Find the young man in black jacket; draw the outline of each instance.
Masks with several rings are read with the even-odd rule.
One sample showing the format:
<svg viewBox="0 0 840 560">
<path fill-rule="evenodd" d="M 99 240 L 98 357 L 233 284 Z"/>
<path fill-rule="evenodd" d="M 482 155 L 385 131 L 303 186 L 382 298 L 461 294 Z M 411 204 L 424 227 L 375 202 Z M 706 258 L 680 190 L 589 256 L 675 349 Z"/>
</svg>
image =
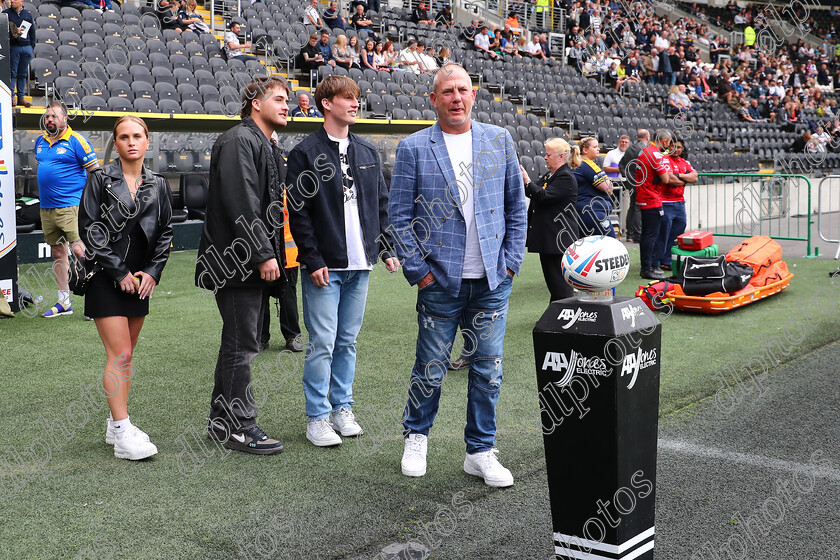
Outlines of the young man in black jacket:
<svg viewBox="0 0 840 560">
<path fill-rule="evenodd" d="M 299 251 L 304 320 L 309 336 L 303 379 L 307 420 L 306 436 L 315 446 L 330 446 L 342 443 L 340 436 L 356 436 L 363 432 L 352 413 L 356 352 L 356 338 L 361 328 L 367 295 L 369 274 L 378 258 L 382 258 L 391 273 L 399 267 L 398 259 L 389 251 L 393 244 L 388 231 L 388 191 L 383 178 L 381 162 L 375 147 L 349 131 L 349 125 L 356 122 L 360 92 L 358 85 L 347 76 L 329 76 L 320 83 L 315 92 L 316 104 L 324 115 L 324 126 L 307 137 L 292 150 L 288 157 L 287 198 L 291 232 Z"/>
<path fill-rule="evenodd" d="M 283 447 L 280 441 L 268 437 L 256 424 L 256 411 L 251 384 L 251 363 L 258 353 L 265 301 L 264 292 L 273 283 L 281 279 L 283 264 L 283 212 L 282 189 L 286 168 L 278 147 L 270 141 L 272 132 L 285 126 L 288 110 L 289 87 L 281 77 L 257 78 L 245 87 L 242 97 L 241 123 L 219 136 L 212 149 L 207 211 L 198 253 L 195 282 L 198 287 L 213 291 L 223 323 L 220 348 L 215 373 L 215 383 L 211 402 L 209 434 L 228 448 L 250 453 L 267 455 L 281 452 Z"/>
</svg>

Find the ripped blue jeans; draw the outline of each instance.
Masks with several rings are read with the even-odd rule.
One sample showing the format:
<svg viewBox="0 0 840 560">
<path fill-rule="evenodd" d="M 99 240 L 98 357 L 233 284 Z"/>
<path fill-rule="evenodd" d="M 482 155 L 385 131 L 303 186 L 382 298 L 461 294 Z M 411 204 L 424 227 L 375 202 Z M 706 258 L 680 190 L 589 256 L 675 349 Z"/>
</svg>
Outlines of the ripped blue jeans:
<svg viewBox="0 0 840 560">
<path fill-rule="evenodd" d="M 417 433 L 428 435 L 438 410 L 441 388 L 446 372 L 458 325 L 470 340 L 466 348 L 471 348 L 468 385 L 467 420 L 465 430 L 466 452 L 473 453 L 489 450 L 494 447 L 496 428 L 496 408 L 502 380 L 502 365 L 503 343 L 512 279 L 509 275 L 495 290 L 490 290 L 486 279 L 463 280 L 459 294 L 455 297 L 444 291 L 436 281 L 418 291 L 417 304 L 419 330 L 416 349 L 416 360 L 411 373 L 408 401 L 404 417 L 404 434 Z"/>
</svg>

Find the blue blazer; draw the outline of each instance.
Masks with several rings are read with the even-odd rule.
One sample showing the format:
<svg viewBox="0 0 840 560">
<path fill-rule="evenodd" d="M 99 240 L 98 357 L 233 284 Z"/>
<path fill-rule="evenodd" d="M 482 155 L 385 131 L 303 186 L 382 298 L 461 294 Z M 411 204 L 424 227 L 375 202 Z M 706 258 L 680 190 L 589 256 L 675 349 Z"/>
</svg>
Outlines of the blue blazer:
<svg viewBox="0 0 840 560">
<path fill-rule="evenodd" d="M 466 227 L 461 207 L 458 186 L 440 126 L 436 124 L 399 141 L 391 185 L 389 211 L 391 219 L 389 230 L 395 240 L 395 248 L 403 263 L 404 274 L 411 285 L 417 284 L 431 271 L 444 290 L 453 295 L 460 291 L 465 253 Z M 490 289 L 495 289 L 506 277 L 508 268 L 518 274 L 524 255 L 527 226 L 524 187 L 514 143 L 506 129 L 472 121 L 473 176 L 475 217 L 482 258 Z"/>
</svg>

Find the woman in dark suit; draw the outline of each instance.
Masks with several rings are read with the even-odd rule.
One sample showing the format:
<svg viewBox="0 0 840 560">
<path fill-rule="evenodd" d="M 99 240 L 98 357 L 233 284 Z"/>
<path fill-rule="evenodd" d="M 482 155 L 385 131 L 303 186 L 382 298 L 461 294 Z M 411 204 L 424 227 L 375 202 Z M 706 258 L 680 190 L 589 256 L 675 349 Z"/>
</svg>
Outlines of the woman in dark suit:
<svg viewBox="0 0 840 560">
<path fill-rule="evenodd" d="M 79 213 L 80 235 L 88 251 L 87 257 L 102 268 L 90 281 L 85 300 L 85 315 L 93 318 L 107 354 L 103 385 L 111 413 L 106 426 L 106 443 L 113 444 L 115 457 L 133 460 L 143 459 L 158 453 L 147 434 L 132 424 L 127 413 L 127 399 L 133 371 L 133 353 L 149 307 L 149 299 L 153 294 L 169 255 L 172 237 L 170 193 L 168 182 L 163 176 L 151 173 L 142 163 L 150 141 L 148 129 L 142 119 L 128 114 L 117 119 L 113 131 L 115 149 L 119 157 L 90 175 L 83 192 Z"/>
<path fill-rule="evenodd" d="M 574 174 L 568 163 L 571 153 L 571 148 L 567 142 L 558 138 L 551 138 L 545 141 L 545 160 L 549 171 L 535 183 L 531 181 L 526 171 L 522 169 L 526 195 L 530 200 L 528 215 L 528 229 L 526 245 L 529 252 L 539 253 L 543 274 L 551 296 L 551 301 L 573 296 L 573 288 L 562 277 L 561 263 L 563 254 L 568 246 L 578 239 L 578 223 L 580 219 L 577 215 L 576 204 L 578 188 Z"/>
</svg>

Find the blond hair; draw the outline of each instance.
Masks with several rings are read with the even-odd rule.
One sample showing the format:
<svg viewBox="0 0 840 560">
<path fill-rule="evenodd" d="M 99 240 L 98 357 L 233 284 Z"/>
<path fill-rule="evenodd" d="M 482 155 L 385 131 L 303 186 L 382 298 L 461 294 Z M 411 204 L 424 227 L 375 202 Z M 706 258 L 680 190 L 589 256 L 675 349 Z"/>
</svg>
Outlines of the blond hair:
<svg viewBox="0 0 840 560">
<path fill-rule="evenodd" d="M 571 151 L 569 143 L 562 139 L 557 137 L 553 137 L 547 139 L 544 143 L 546 150 L 550 150 L 558 154 L 564 154 L 568 155 Z"/>
</svg>

